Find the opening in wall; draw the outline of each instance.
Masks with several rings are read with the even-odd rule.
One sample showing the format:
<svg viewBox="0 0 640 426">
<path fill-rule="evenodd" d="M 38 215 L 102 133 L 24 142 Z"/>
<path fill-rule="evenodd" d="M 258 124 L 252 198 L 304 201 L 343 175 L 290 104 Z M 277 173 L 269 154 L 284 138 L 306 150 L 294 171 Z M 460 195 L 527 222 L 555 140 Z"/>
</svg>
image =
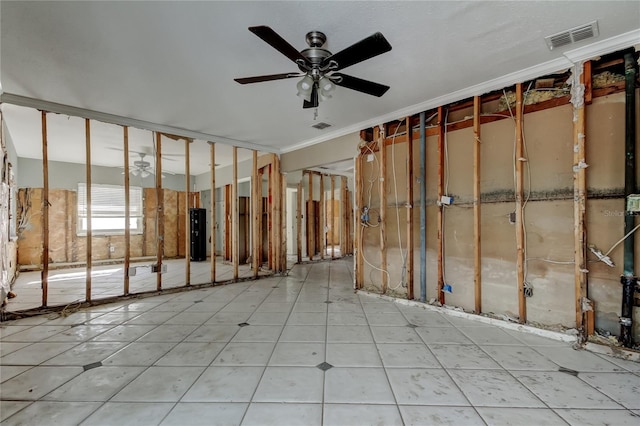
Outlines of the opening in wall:
<svg viewBox="0 0 640 426">
<path fill-rule="evenodd" d="M 91 184 L 91 221 L 93 234 L 112 235 L 123 235 L 125 227 L 125 187 L 115 185 L 103 185 Z M 130 187 L 130 228 L 132 234 L 143 234 L 143 193 L 141 187 Z M 78 218 L 77 235 L 82 236 L 87 234 L 87 198 L 86 183 L 78 183 L 78 206 L 77 210 Z"/>
</svg>

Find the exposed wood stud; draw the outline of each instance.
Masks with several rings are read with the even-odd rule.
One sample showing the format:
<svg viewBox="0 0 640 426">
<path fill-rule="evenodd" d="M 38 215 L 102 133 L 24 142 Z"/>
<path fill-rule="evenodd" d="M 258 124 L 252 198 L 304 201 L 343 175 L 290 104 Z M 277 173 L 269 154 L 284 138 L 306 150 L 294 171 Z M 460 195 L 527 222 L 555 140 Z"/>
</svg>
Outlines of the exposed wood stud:
<svg viewBox="0 0 640 426">
<path fill-rule="evenodd" d="M 444 207 L 439 204 L 437 219 L 438 223 L 437 234 L 437 244 L 438 248 L 437 259 L 437 296 L 438 300 L 441 304 L 445 304 L 445 296 L 443 291 L 444 285 L 444 261 L 443 257 L 444 247 L 444 224 L 443 220 L 444 214 Z M 438 126 L 437 128 L 438 132 L 438 181 L 437 185 L 438 195 L 438 200 L 444 193 L 444 135 L 445 129 L 443 107 L 439 106 L 437 110 Z"/>
<path fill-rule="evenodd" d="M 252 158 L 253 160 L 252 174 L 251 189 L 252 187 L 251 195 L 252 227 L 251 225 L 252 233 L 252 268 L 254 277 L 257 278 L 259 273 L 259 252 L 261 245 L 261 241 L 259 241 L 259 229 L 260 225 L 259 204 L 261 201 L 260 192 L 261 188 L 259 180 L 258 167 L 258 152 L 254 149 Z"/>
<path fill-rule="evenodd" d="M 268 171 L 268 180 L 267 178 L 268 186 L 267 208 L 268 226 L 267 234 L 268 242 L 268 255 L 267 262 L 268 260 L 269 269 L 273 271 L 275 267 L 274 262 L 274 241 L 273 237 L 274 227 L 274 215 L 273 182 L 273 164 L 269 164 L 267 167 Z"/>
<path fill-rule="evenodd" d="M 481 100 L 480 96 L 474 96 L 474 139 L 473 143 L 474 161 L 474 197 L 473 202 L 474 210 L 474 256 L 475 312 L 478 314 L 482 312 L 482 288 L 481 277 L 482 273 L 481 254 L 481 194 L 480 190 L 481 162 L 481 130 L 480 128 Z"/>
<path fill-rule="evenodd" d="M 386 148 L 384 144 L 385 132 L 383 127 L 377 127 L 374 131 L 374 136 L 378 144 L 380 150 L 379 154 L 380 158 L 379 164 L 380 172 L 379 190 L 380 200 L 380 209 L 379 213 L 380 221 L 379 227 L 380 231 L 380 266 L 381 272 L 382 294 L 386 294 L 388 286 L 388 273 L 386 240 L 386 216 L 387 202 L 386 179 L 387 161 Z"/>
<path fill-rule="evenodd" d="M 297 211 L 296 215 L 297 247 L 297 262 L 300 263 L 302 262 L 302 214 L 302 192 L 303 188 L 302 181 L 300 181 L 297 186 Z"/>
<path fill-rule="evenodd" d="M 320 235 L 319 235 L 321 239 L 320 244 L 321 254 L 321 258 L 323 261 L 325 257 L 326 247 L 326 203 L 324 185 L 324 180 L 325 176 L 322 174 L 320 174 L 320 183 L 319 187 L 320 193 Z"/>
<path fill-rule="evenodd" d="M 281 183 L 281 190 L 280 195 L 281 203 L 281 213 L 280 217 L 281 225 L 280 229 L 281 241 L 280 248 L 281 246 L 280 255 L 280 272 L 285 272 L 287 269 L 287 223 L 286 219 L 287 215 L 287 204 L 286 200 L 287 186 L 285 175 L 279 172 L 280 179 Z M 277 168 L 280 170 L 280 163 Z"/>
<path fill-rule="evenodd" d="M 363 286 L 363 245 L 364 245 L 362 229 L 363 225 L 361 224 L 360 215 L 362 214 L 363 202 L 363 187 L 362 182 L 363 178 L 362 173 L 362 155 L 358 155 L 355 160 L 355 195 L 356 193 L 355 204 L 354 226 L 355 236 L 354 253 L 356 257 L 355 266 L 355 287 L 360 290 Z"/>
<path fill-rule="evenodd" d="M 347 179 L 345 176 L 341 176 L 341 180 L 340 185 L 341 188 L 340 193 L 341 209 L 340 232 L 340 250 L 341 256 L 352 253 L 349 249 L 349 225 L 347 221 L 349 214 L 349 204 L 347 185 Z"/>
<path fill-rule="evenodd" d="M 307 215 L 307 252 L 310 261 L 313 259 L 315 248 L 311 246 L 313 241 L 315 247 L 315 239 L 314 237 L 315 227 L 313 223 L 311 223 L 311 218 L 315 218 L 315 215 L 311 214 L 311 210 L 313 209 L 313 173 L 307 173 L 308 177 L 308 190 Z"/>
<path fill-rule="evenodd" d="M 583 332 L 583 338 L 587 338 L 591 327 L 585 327 L 585 313 L 583 306 L 587 297 L 587 261 L 586 210 L 587 187 L 586 182 L 586 169 L 577 165 L 586 163 L 586 110 L 584 104 L 591 96 L 591 84 L 587 86 L 586 81 L 591 81 L 591 62 L 587 60 L 582 67 L 582 72 L 580 76 L 580 83 L 585 85 L 584 102 L 577 101 L 578 105 L 574 105 L 573 137 L 574 141 L 573 159 L 574 165 L 574 248 L 575 303 L 576 319 L 576 328 Z M 574 67 L 574 73 L 579 71 L 580 63 Z"/>
<path fill-rule="evenodd" d="M 233 173 L 232 188 L 231 211 L 232 218 L 231 222 L 232 232 L 232 253 L 233 275 L 233 279 L 237 280 L 239 276 L 239 239 L 238 194 L 238 148 L 234 146 L 233 149 Z"/>
<path fill-rule="evenodd" d="M 129 154 L 129 143 L 128 126 L 123 126 L 123 143 L 124 165 L 125 216 L 125 241 L 124 264 L 124 295 L 128 295 L 130 282 L 129 276 L 130 260 L 131 255 L 130 250 L 131 246 L 130 229 L 130 187 Z"/>
<path fill-rule="evenodd" d="M 213 284 L 216 280 L 216 237 L 217 239 L 216 230 L 216 194 L 215 149 L 215 143 L 210 142 L 210 189 L 211 193 L 210 208 L 210 233 L 211 239 L 210 280 Z"/>
<path fill-rule="evenodd" d="M 411 130 L 411 121 L 410 117 L 406 117 L 405 122 L 408 138 L 406 167 L 407 175 L 407 185 L 406 189 L 407 193 L 406 212 L 406 228 L 407 236 L 406 251 L 407 255 L 406 260 L 407 290 L 407 299 L 411 300 L 414 299 L 414 247 L 413 224 L 413 194 L 414 190 L 413 157 L 413 133 Z"/>
<path fill-rule="evenodd" d="M 86 209 L 87 218 L 86 241 L 86 278 L 85 301 L 91 301 L 92 273 L 92 197 L 91 199 L 92 191 L 91 184 L 92 180 L 91 171 L 91 141 L 90 120 L 85 118 L 85 134 L 86 174 Z"/>
<path fill-rule="evenodd" d="M 188 286 L 190 285 L 191 247 L 191 232 L 190 227 L 191 223 L 190 216 L 190 207 L 191 203 L 190 190 L 190 146 L 191 140 L 187 138 L 184 139 L 185 149 L 185 204 L 184 208 L 185 220 L 185 285 Z"/>
<path fill-rule="evenodd" d="M 335 260 L 335 242 L 334 238 L 335 232 L 335 217 L 336 213 L 335 208 L 335 175 L 330 176 L 331 182 L 331 227 L 330 225 L 331 231 L 331 258 Z"/>
<path fill-rule="evenodd" d="M 156 132 L 156 145 L 155 149 L 156 153 L 155 164 L 155 180 L 157 199 L 157 210 L 156 251 L 156 260 L 157 270 L 156 277 L 157 289 L 159 292 L 162 288 L 162 268 L 164 249 L 164 193 L 162 187 L 161 136 L 160 132 Z"/>
<path fill-rule="evenodd" d="M 263 259 L 264 241 L 263 243 L 264 235 L 263 231 L 264 219 L 264 213 L 263 192 L 263 184 L 264 168 L 260 168 L 258 172 L 259 190 L 258 212 L 260 219 L 258 231 L 258 239 L 260 246 L 258 257 L 259 260 L 258 263 L 260 267 L 263 263 Z"/>
<path fill-rule="evenodd" d="M 42 306 L 46 308 L 48 300 L 48 281 L 49 259 L 49 200 L 49 185 L 48 162 L 48 149 L 47 126 L 47 119 L 45 111 L 41 111 L 42 141 L 42 150 L 43 158 L 42 162 L 43 168 L 43 183 L 42 206 L 42 242 L 43 246 L 41 263 L 42 262 L 41 280 L 42 286 Z"/>
<path fill-rule="evenodd" d="M 516 88 L 516 151 L 515 155 L 516 187 L 515 199 L 516 227 L 517 271 L 517 278 L 519 302 L 519 323 L 526 323 L 525 275 L 524 272 L 525 252 L 524 241 L 524 195 L 524 161 L 523 138 L 522 129 L 523 111 L 522 104 L 523 100 L 522 93 L 522 83 L 517 83 Z"/>
</svg>

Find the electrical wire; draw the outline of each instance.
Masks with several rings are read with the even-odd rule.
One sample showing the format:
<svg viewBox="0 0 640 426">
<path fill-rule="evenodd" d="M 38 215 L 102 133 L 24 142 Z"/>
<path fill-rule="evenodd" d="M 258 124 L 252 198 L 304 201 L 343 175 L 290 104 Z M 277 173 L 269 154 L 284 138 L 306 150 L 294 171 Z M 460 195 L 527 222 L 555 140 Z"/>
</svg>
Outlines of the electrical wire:
<svg viewBox="0 0 640 426">
<path fill-rule="evenodd" d="M 395 201 L 395 206 L 397 223 L 398 241 L 399 246 L 400 254 L 402 261 L 401 278 L 397 285 L 396 285 L 388 290 L 395 290 L 401 286 L 403 286 L 406 280 L 407 268 L 406 262 L 407 258 L 406 253 L 403 252 L 402 245 L 402 241 L 400 229 L 400 217 L 398 205 L 397 177 L 396 173 L 395 160 L 395 141 L 400 125 L 398 125 L 392 137 L 392 169 L 394 185 Z M 408 176 L 405 177 L 408 179 Z"/>
<path fill-rule="evenodd" d="M 639 224 L 630 231 L 613 245 L 604 255 L 604 256 L 608 256 L 615 248 L 625 240 L 638 229 L 640 228 L 640 224 Z"/>
</svg>

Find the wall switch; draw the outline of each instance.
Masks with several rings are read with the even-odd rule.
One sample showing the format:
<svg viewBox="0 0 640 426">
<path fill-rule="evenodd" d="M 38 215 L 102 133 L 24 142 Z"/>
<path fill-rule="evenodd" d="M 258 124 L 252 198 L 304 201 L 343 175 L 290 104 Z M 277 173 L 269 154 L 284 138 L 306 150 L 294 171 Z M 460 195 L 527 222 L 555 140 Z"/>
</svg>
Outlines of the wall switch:
<svg viewBox="0 0 640 426">
<path fill-rule="evenodd" d="M 509 212 L 509 223 L 511 224 L 515 224 L 516 222 L 516 214 L 515 212 L 511 212 L 510 214 Z"/>
<path fill-rule="evenodd" d="M 443 205 L 451 205 L 453 202 L 453 197 L 452 197 L 444 195 L 440 197 L 440 204 Z"/>
</svg>

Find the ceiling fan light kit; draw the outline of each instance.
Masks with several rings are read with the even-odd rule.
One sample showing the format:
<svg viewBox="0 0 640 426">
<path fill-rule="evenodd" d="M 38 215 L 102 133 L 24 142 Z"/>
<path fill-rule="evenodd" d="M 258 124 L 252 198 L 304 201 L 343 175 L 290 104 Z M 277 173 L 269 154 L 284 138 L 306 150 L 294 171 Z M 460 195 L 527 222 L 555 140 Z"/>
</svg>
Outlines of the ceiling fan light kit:
<svg viewBox="0 0 640 426">
<path fill-rule="evenodd" d="M 268 26 L 255 26 L 248 29 L 264 41 L 296 63 L 301 73 L 288 73 L 242 78 L 236 78 L 235 81 L 241 84 L 246 84 L 292 78 L 303 77 L 297 84 L 298 96 L 304 99 L 303 108 L 317 108 L 320 100 L 330 98 L 336 85 L 378 97 L 383 96 L 390 87 L 381 84 L 340 73 L 338 71 L 389 51 L 393 48 L 379 31 L 335 54 L 322 47 L 326 42 L 326 35 L 319 31 L 312 31 L 306 34 L 306 42 L 310 46 L 300 52 Z"/>
</svg>

